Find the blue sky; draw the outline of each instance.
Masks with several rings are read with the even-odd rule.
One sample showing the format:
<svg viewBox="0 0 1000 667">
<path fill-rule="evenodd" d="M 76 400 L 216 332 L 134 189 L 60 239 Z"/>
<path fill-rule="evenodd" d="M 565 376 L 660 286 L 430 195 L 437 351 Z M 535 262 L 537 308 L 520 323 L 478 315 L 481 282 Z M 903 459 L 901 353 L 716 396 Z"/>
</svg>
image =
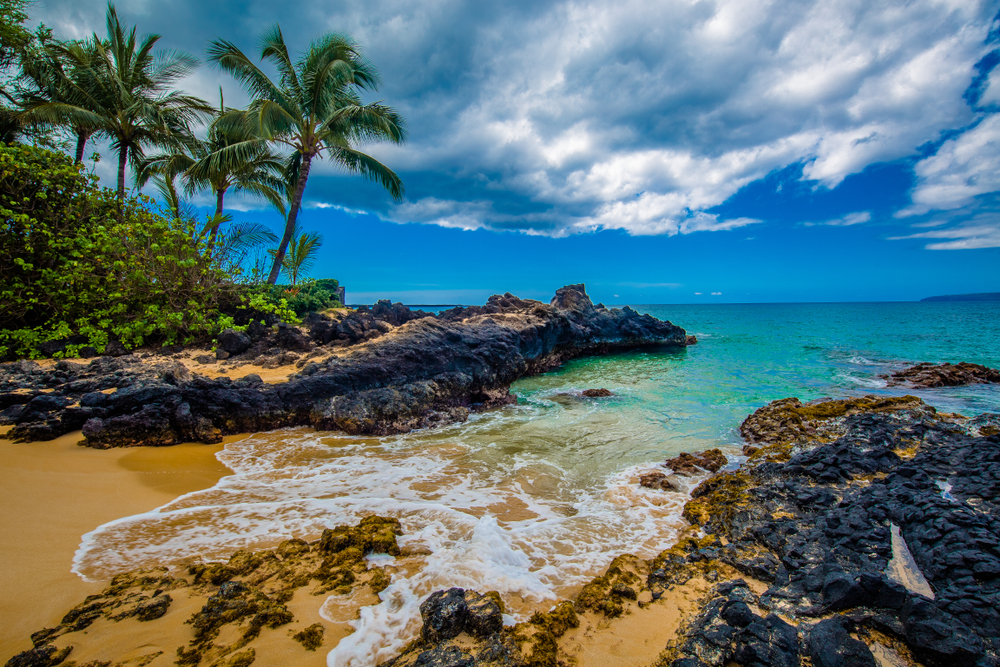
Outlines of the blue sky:
<svg viewBox="0 0 1000 667">
<path fill-rule="evenodd" d="M 386 297 L 411 303 L 476 303 L 499 291 L 547 300 L 561 284 L 584 281 L 593 297 L 608 304 L 761 301 L 908 300 L 941 293 L 1000 291 L 1000 3 L 927 0 L 873 3 L 841 0 L 598 0 L 486 3 L 457 0 L 276 3 L 261 1 L 130 0 L 118 3 L 119 13 L 143 32 L 161 32 L 164 46 L 202 55 L 209 39 L 222 35 L 252 52 L 257 34 L 278 20 L 290 44 L 303 46 L 324 31 L 338 30 L 355 36 L 382 73 L 385 83 L 375 98 L 397 107 L 408 120 L 410 139 L 404 146 L 367 145 L 366 149 L 400 173 L 408 190 L 404 202 L 394 203 L 378 188 L 322 164 L 312 172 L 301 222 L 326 238 L 314 275 L 340 278 L 354 303 Z M 94 0 L 38 0 L 32 12 L 63 37 L 82 37 L 102 28 L 104 3 Z M 247 101 L 238 84 L 205 65 L 184 86 L 210 100 L 222 85 L 229 105 Z M 277 215 L 256 202 L 231 198 L 235 218 L 281 225 Z M 103 176 L 113 162 L 107 158 L 95 167 Z"/>
</svg>

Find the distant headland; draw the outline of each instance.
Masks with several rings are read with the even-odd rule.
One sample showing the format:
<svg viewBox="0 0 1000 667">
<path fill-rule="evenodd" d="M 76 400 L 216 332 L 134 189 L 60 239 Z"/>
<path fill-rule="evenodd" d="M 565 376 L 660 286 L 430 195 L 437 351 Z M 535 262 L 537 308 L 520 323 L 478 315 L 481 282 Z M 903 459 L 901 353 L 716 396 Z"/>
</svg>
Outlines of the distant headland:
<svg viewBox="0 0 1000 667">
<path fill-rule="evenodd" d="M 1000 292 L 993 292 L 991 293 L 981 293 L 950 295 L 946 295 L 929 297 L 919 300 L 922 302 L 941 302 L 945 301 L 949 302 L 958 301 L 1000 301 Z"/>
</svg>

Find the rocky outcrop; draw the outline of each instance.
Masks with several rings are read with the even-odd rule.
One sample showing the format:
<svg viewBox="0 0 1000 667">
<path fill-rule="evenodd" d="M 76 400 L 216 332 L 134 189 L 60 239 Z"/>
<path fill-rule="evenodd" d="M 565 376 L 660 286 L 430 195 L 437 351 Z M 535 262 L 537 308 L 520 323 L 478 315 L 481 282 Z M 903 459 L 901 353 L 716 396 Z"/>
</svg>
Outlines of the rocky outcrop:
<svg viewBox="0 0 1000 667">
<path fill-rule="evenodd" d="M 910 367 L 881 377 L 887 380 L 888 386 L 894 386 L 903 385 L 915 388 L 928 388 L 961 386 L 973 384 L 1000 383 L 1000 370 L 977 364 L 963 362 L 958 364 L 944 363 L 940 364 L 922 363 Z"/>
<path fill-rule="evenodd" d="M 969 419 L 940 414 L 917 398 L 866 397 L 804 404 L 794 398 L 774 402 L 751 415 L 743 425 L 759 452 L 738 470 L 715 475 L 694 491 L 684 513 L 692 525 L 674 546 L 647 562 L 630 555 L 619 556 L 575 598 L 483 640 L 468 635 L 462 643 L 428 633 L 405 652 L 390 665 L 522 665 L 536 667 L 570 664 L 579 636 L 566 641 L 563 635 L 597 613 L 588 631 L 614 633 L 616 620 L 627 617 L 634 628 L 651 604 L 677 605 L 682 598 L 701 597 L 655 663 L 659 667 L 802 667 L 873 667 L 877 665 L 997 667 L 1000 644 L 1000 438 L 1000 414 Z M 511 639 L 521 651 L 495 654 L 485 649 L 508 645 Z M 662 616 L 650 613 L 648 623 L 661 623 Z"/>
<path fill-rule="evenodd" d="M 223 434 L 259 431 L 302 424 L 356 434 L 387 434 L 463 420 L 472 412 L 513 402 L 508 386 L 519 377 L 549 370 L 574 357 L 652 346 L 686 346 L 684 329 L 631 310 L 594 307 L 581 284 L 559 289 L 550 305 L 506 295 L 492 297 L 485 306 L 450 310 L 438 317 L 408 313 L 404 306 L 381 303 L 375 306 L 382 320 L 367 312 L 354 313 L 359 322 L 368 317 L 386 333 L 361 335 L 364 341 L 320 363 L 309 363 L 286 383 L 268 386 L 253 374 L 235 381 L 225 378 L 213 379 L 166 368 L 148 370 L 133 357 L 94 360 L 88 366 L 62 361 L 50 372 L 28 362 L 0 366 L 0 420 L 16 425 L 7 436 L 19 440 L 48 439 L 82 427 L 86 445 L 100 448 L 136 445 L 167 445 L 186 441 L 219 442 Z M 311 340 L 295 327 L 282 327 L 277 334 L 247 330 L 251 344 L 242 355 L 259 354 L 258 346 L 273 342 L 286 350 L 313 347 L 333 329 L 312 318 Z M 238 350 L 247 342 L 240 336 L 226 336 L 226 345 Z M 344 342 L 339 333 L 329 341 L 335 348 Z M 336 325 L 353 331 L 350 317 Z"/>
<path fill-rule="evenodd" d="M 374 595 L 388 587 L 390 576 L 385 567 L 371 567 L 364 557 L 374 552 L 403 556 L 395 538 L 403 532 L 397 519 L 369 515 L 353 526 L 341 526 L 324 530 L 320 539 L 308 543 L 300 539 L 285 540 L 273 549 L 235 551 L 226 562 L 190 564 L 185 573 L 159 568 L 126 572 L 116 575 L 100 593 L 91 595 L 65 614 L 58 626 L 41 629 L 30 636 L 34 648 L 11 657 L 4 667 L 46 667 L 75 664 L 64 660 L 77 648 L 93 650 L 95 646 L 111 652 L 112 661 L 88 661 L 86 665 L 146 665 L 169 651 L 169 662 L 179 666 L 216 665 L 247 667 L 254 662 L 255 645 L 264 628 L 283 628 L 296 621 L 288 605 L 299 589 L 308 588 L 319 606 L 328 592 L 346 596 L 364 586 Z M 301 650 L 303 664 L 309 664 L 304 651 L 314 651 L 323 643 L 323 627 L 315 623 L 296 632 L 273 633 L 268 641 L 285 643 L 286 655 Z M 148 636 L 132 631 L 119 632 L 114 626 L 132 618 L 148 627 Z M 178 647 L 161 644 L 165 638 L 177 635 L 191 637 L 187 644 Z M 167 615 L 178 607 L 189 610 L 181 617 Z M 178 624 L 191 627 L 193 631 L 171 632 Z M 174 596 L 183 602 L 174 606 Z M 296 650 L 292 641 L 302 645 Z"/>
<path fill-rule="evenodd" d="M 747 420 L 744 432 L 753 434 L 762 454 L 738 471 L 713 477 L 696 490 L 684 513 L 689 520 L 727 541 L 710 556 L 771 585 L 759 596 L 739 581 L 719 586 L 675 648 L 673 666 L 722 665 L 731 660 L 743 665 L 797 665 L 808 656 L 814 665 L 874 665 L 873 651 L 890 651 L 905 664 L 997 666 L 1000 621 L 1000 436 L 982 436 L 983 426 L 1000 421 L 997 415 L 971 420 L 941 414 L 912 396 L 889 405 L 876 396 L 850 401 L 825 401 L 808 406 L 788 400 L 775 402 Z"/>
</svg>

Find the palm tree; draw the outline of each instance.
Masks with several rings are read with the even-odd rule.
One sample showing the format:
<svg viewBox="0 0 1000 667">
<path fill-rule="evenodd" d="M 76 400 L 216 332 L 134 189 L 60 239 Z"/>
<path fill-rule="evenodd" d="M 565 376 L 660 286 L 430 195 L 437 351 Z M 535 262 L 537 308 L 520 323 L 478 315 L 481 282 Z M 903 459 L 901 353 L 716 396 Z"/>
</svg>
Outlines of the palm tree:
<svg viewBox="0 0 1000 667">
<path fill-rule="evenodd" d="M 322 236 L 315 232 L 301 232 L 296 225 L 285 256 L 282 263 L 282 267 L 291 282 L 291 286 L 295 287 L 300 277 L 309 272 L 315 264 L 316 256 L 323 241 Z"/>
<path fill-rule="evenodd" d="M 200 189 L 210 189 L 216 200 L 215 215 L 210 223 L 209 252 L 214 248 L 219 227 L 224 218 L 224 197 L 229 190 L 261 197 L 278 206 L 281 199 L 283 162 L 270 149 L 267 143 L 256 136 L 244 112 L 225 108 L 220 95 L 220 109 L 209 129 L 206 140 L 189 139 L 180 150 L 153 156 L 142 161 L 138 170 L 137 181 L 141 187 L 154 174 L 181 176 L 185 183 L 185 190 L 189 195 Z M 226 150 L 234 145 L 240 150 Z"/>
<path fill-rule="evenodd" d="M 126 167 L 130 161 L 137 166 L 149 145 L 176 150 L 190 134 L 189 124 L 213 110 L 202 100 L 171 89 L 172 84 L 194 71 L 198 61 L 190 55 L 178 52 L 152 53 L 160 35 L 152 35 L 137 39 L 135 26 L 128 30 L 121 24 L 113 4 L 109 3 L 107 13 L 107 38 L 104 42 L 95 34 L 81 50 L 93 52 L 93 60 L 85 67 L 81 65 L 73 79 L 74 95 L 94 103 L 83 105 L 77 100 L 44 102 L 31 108 L 36 118 L 46 118 L 53 122 L 90 124 L 111 140 L 111 147 L 119 153 L 117 188 L 119 198 L 124 199 Z"/>
<path fill-rule="evenodd" d="M 403 195 L 402 182 L 394 172 L 372 157 L 354 148 L 355 143 L 368 140 L 385 140 L 402 144 L 406 135 L 403 118 L 394 110 L 379 103 L 362 104 L 359 91 L 378 89 L 378 72 L 362 55 L 359 46 L 343 35 L 328 34 L 313 42 L 307 52 L 296 62 L 292 61 L 278 25 L 262 34 L 260 59 L 274 64 L 280 76 L 275 83 L 237 47 L 227 40 L 213 40 L 208 51 L 211 60 L 235 77 L 253 98 L 249 111 L 254 114 L 257 131 L 263 139 L 292 148 L 297 177 L 283 234 L 267 282 L 274 284 L 282 267 L 287 248 L 292 237 L 313 159 L 325 155 L 347 170 L 378 182 L 398 201 Z"/>
<path fill-rule="evenodd" d="M 89 81 L 94 75 L 93 69 L 102 66 L 95 43 L 90 41 L 64 43 L 56 42 L 44 44 L 22 62 L 22 76 L 30 85 L 21 105 L 25 110 L 21 117 L 28 124 L 68 125 L 77 139 L 75 163 L 82 162 L 86 144 L 93 135 L 101 132 L 102 124 L 99 117 L 103 104 L 93 96 L 98 90 L 92 90 Z"/>
</svg>

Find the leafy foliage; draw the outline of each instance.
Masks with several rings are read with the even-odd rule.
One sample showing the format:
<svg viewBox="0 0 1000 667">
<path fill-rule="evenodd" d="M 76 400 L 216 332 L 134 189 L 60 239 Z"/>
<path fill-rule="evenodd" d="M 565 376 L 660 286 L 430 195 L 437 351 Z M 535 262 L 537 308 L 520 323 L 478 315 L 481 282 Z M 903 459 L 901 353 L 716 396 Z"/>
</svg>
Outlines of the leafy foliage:
<svg viewBox="0 0 1000 667">
<path fill-rule="evenodd" d="M 31 34 L 22 26 L 27 19 L 25 9 L 28 4 L 28 0 L 0 0 L 0 66 L 5 67 L 9 65 L 15 57 L 19 49 L 23 48 L 31 39 Z"/>
<path fill-rule="evenodd" d="M 310 312 L 315 312 L 343 306 L 337 294 L 339 283 L 334 279 L 320 279 L 318 280 L 308 280 L 295 287 L 276 285 L 270 288 L 272 297 L 276 299 L 281 298 L 286 299 L 288 308 L 292 310 L 298 315 L 303 315 Z"/>
<path fill-rule="evenodd" d="M 78 336 L 66 352 L 73 357 L 84 344 L 101 349 L 114 338 L 131 348 L 149 342 L 168 344 L 207 337 L 242 320 L 269 316 L 295 322 L 295 317 L 285 301 L 234 281 L 227 254 L 208 255 L 194 220 L 159 213 L 148 199 L 127 198 L 121 203 L 113 191 L 100 188 L 64 154 L 23 146 L 0 147 L 0 255 L 5 259 L 0 265 L 0 355 L 37 356 L 39 343 Z"/>
<path fill-rule="evenodd" d="M 65 71 L 54 88 L 41 88 L 39 99 L 28 104 L 33 122 L 62 124 L 102 134 L 111 140 L 111 148 L 118 153 L 118 197 L 124 199 L 126 166 L 130 159 L 136 167 L 150 145 L 175 150 L 191 136 L 190 124 L 212 112 L 212 108 L 200 99 L 172 89 L 173 85 L 194 71 L 198 61 L 192 56 L 178 52 L 153 52 L 160 35 L 149 35 L 139 38 L 135 27 L 128 28 L 122 24 L 113 5 L 109 5 L 106 18 L 107 38 L 103 40 L 95 34 L 86 42 L 71 43 L 58 50 L 54 60 L 63 63 L 61 68 L 52 68 L 52 72 Z"/>
<path fill-rule="evenodd" d="M 212 42 L 208 49 L 210 60 L 235 77 L 253 99 L 248 110 L 255 122 L 255 133 L 259 138 L 288 147 L 293 151 L 288 162 L 289 182 L 295 184 L 283 233 L 267 282 L 275 284 L 294 230 L 313 158 L 322 157 L 323 153 L 342 168 L 379 183 L 398 201 L 403 195 L 402 181 L 390 168 L 354 147 L 359 142 L 383 140 L 398 143 L 405 142 L 406 132 L 403 117 L 392 108 L 377 102 L 364 105 L 359 92 L 377 90 L 380 80 L 377 70 L 362 54 L 359 46 L 346 36 L 331 32 L 313 42 L 299 60 L 293 62 L 279 26 L 275 25 L 261 36 L 260 58 L 270 63 L 280 74 L 276 83 L 231 41 L 219 39 Z"/>
</svg>

